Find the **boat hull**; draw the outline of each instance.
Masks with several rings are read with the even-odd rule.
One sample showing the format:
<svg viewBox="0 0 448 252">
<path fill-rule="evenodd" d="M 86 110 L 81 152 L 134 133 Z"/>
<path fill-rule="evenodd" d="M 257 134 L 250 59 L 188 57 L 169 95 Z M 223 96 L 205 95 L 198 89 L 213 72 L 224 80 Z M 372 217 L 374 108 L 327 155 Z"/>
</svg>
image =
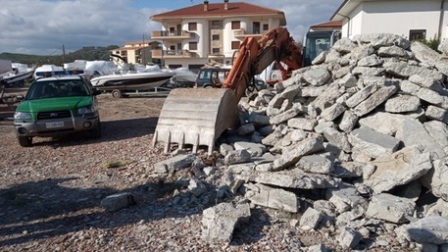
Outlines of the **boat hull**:
<svg viewBox="0 0 448 252">
<path fill-rule="evenodd" d="M 174 74 L 169 72 L 157 73 L 137 73 L 133 74 L 111 75 L 107 75 L 98 77 L 91 79 L 92 86 L 100 90 L 147 90 L 151 88 L 158 87 L 163 84 L 167 82 Z"/>
</svg>

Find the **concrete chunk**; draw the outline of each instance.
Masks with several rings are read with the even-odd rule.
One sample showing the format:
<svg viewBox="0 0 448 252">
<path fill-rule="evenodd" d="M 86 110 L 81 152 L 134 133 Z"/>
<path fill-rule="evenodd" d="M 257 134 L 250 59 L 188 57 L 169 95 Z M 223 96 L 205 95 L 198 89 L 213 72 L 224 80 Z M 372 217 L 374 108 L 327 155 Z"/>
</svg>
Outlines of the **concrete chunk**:
<svg viewBox="0 0 448 252">
<path fill-rule="evenodd" d="M 398 224 L 404 223 L 408 221 L 407 218 L 413 216 L 415 209 L 415 202 L 411 199 L 404 198 L 385 193 L 374 195 L 371 199 L 366 214 L 367 217 L 379 219 Z"/>
<path fill-rule="evenodd" d="M 299 206 L 297 196 L 292 192 L 287 191 L 283 189 L 273 188 L 265 185 L 259 184 L 248 187 L 245 197 L 251 201 L 254 204 L 271 208 L 285 211 L 293 213 L 297 213 Z"/>
<path fill-rule="evenodd" d="M 370 112 L 384 102 L 390 97 L 394 94 L 395 94 L 398 89 L 394 81 L 389 81 L 387 85 L 380 88 L 365 100 L 355 107 L 354 110 L 355 114 L 360 117 Z"/>
<path fill-rule="evenodd" d="M 313 230 L 317 227 L 323 216 L 322 215 L 320 212 L 310 207 L 309 207 L 301 217 L 300 220 L 299 225 L 300 229 L 305 230 Z"/>
<path fill-rule="evenodd" d="M 296 165 L 299 168 L 306 172 L 315 173 L 326 174 L 330 174 L 333 170 L 333 162 L 329 159 L 325 157 L 317 155 L 308 155 L 310 156 L 305 156 L 300 159 Z"/>
<path fill-rule="evenodd" d="M 409 235 L 410 240 L 422 244 L 426 243 L 433 244 L 443 244 L 448 243 L 448 220 L 442 217 L 438 216 L 429 216 L 407 225 L 403 227 Z"/>
<path fill-rule="evenodd" d="M 396 151 L 401 141 L 395 138 L 388 135 L 380 133 L 370 128 L 366 127 L 362 127 L 352 131 L 349 135 L 349 141 L 353 146 L 355 148 L 371 158 L 375 158 L 382 155 L 386 154 L 390 154 Z"/>
<path fill-rule="evenodd" d="M 386 112 L 397 113 L 401 113 L 417 111 L 419 109 L 420 105 L 420 100 L 418 97 L 410 95 L 398 95 L 387 100 L 385 104 L 385 110 Z"/>
<path fill-rule="evenodd" d="M 101 206 L 104 208 L 108 211 L 116 211 L 136 204 L 134 197 L 131 193 L 125 192 L 126 193 L 121 193 L 108 196 L 101 201 Z"/>
<path fill-rule="evenodd" d="M 273 169 L 276 170 L 280 170 L 286 168 L 295 164 L 302 157 L 306 155 L 314 153 L 323 149 L 323 142 L 322 138 L 318 137 L 311 137 L 300 142 L 296 145 L 290 151 L 283 153 L 278 159 L 274 160 Z"/>
</svg>

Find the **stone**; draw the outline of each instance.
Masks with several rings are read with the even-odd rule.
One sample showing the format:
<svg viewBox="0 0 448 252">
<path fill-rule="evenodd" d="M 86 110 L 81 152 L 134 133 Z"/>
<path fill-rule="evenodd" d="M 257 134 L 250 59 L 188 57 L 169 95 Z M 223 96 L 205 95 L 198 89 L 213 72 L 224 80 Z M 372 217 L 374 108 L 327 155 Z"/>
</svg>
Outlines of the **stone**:
<svg viewBox="0 0 448 252">
<path fill-rule="evenodd" d="M 358 61 L 357 66 L 362 67 L 375 67 L 380 66 L 382 65 L 384 61 L 376 55 L 369 55 L 367 56 L 362 58 Z"/>
<path fill-rule="evenodd" d="M 275 125 L 288 121 L 290 119 L 295 117 L 301 112 L 299 108 L 295 107 L 292 108 L 280 114 L 274 116 L 269 119 L 270 124 Z"/>
<path fill-rule="evenodd" d="M 317 120 L 312 118 L 310 118 L 297 117 L 289 119 L 287 123 L 288 127 L 296 128 L 297 129 L 301 129 L 309 131 L 313 131 L 315 126 L 317 125 Z"/>
<path fill-rule="evenodd" d="M 448 133 L 448 128 L 447 124 L 444 123 L 439 121 L 433 120 L 425 122 L 424 121 L 423 125 L 425 129 L 434 141 L 443 149 L 446 155 L 448 151 L 448 137 L 447 139 Z"/>
<path fill-rule="evenodd" d="M 401 113 L 417 111 L 420 107 L 420 100 L 418 97 L 411 95 L 398 95 L 396 96 L 391 98 L 386 101 L 385 106 L 385 110 L 386 112 L 395 113 Z"/>
<path fill-rule="evenodd" d="M 323 133 L 328 142 L 338 147 L 344 151 L 345 152 L 351 152 L 351 144 L 349 143 L 347 135 L 345 133 L 341 132 L 336 129 L 331 127 L 328 127 L 323 130 Z"/>
<path fill-rule="evenodd" d="M 353 108 L 365 100 L 372 94 L 378 90 L 378 85 L 369 85 L 363 88 L 348 99 L 345 102 L 345 103 L 349 108 Z"/>
<path fill-rule="evenodd" d="M 344 86 L 348 88 L 352 87 L 356 87 L 357 83 L 357 80 L 355 76 L 350 73 L 348 73 L 339 81 L 340 85 Z"/>
<path fill-rule="evenodd" d="M 253 112 L 249 114 L 249 122 L 254 123 L 252 124 L 258 127 L 269 125 L 269 116 L 263 115 L 259 113 Z"/>
<path fill-rule="evenodd" d="M 348 139 L 352 146 L 366 155 L 372 158 L 376 158 L 379 156 L 386 154 L 391 154 L 397 150 L 399 145 L 401 141 L 395 138 L 385 134 L 376 131 L 368 127 L 360 127 L 360 128 L 353 130 L 349 135 Z"/>
<path fill-rule="evenodd" d="M 437 158 L 441 158 L 445 156 L 445 152 L 444 152 L 442 147 L 434 140 L 426 130 L 423 124 L 419 121 L 415 119 L 405 119 L 400 127 L 396 133 L 396 138 L 402 140 L 405 146 L 420 145 L 424 147 L 425 151 L 430 152 L 432 156 Z"/>
<path fill-rule="evenodd" d="M 225 242 L 230 243 L 232 239 L 233 233 L 235 228 L 245 222 L 247 222 L 251 214 L 249 204 L 244 204 L 234 205 L 231 203 L 221 203 L 213 207 L 205 209 L 202 214 L 202 222 L 201 235 L 202 239 L 211 242 Z"/>
<path fill-rule="evenodd" d="M 105 198 L 101 201 L 101 206 L 106 209 L 106 210 L 111 212 L 120 210 L 124 208 L 128 208 L 128 207 L 136 204 L 133 194 L 126 192 L 122 193 L 121 193 L 110 195 Z"/>
<path fill-rule="evenodd" d="M 245 149 L 240 149 L 242 150 L 238 150 L 230 151 L 224 158 L 224 163 L 225 165 L 229 165 L 241 163 L 245 163 L 250 161 L 251 159 L 251 154 Z"/>
<path fill-rule="evenodd" d="M 352 74 L 356 76 L 360 76 L 359 75 L 366 77 L 375 76 L 380 76 L 384 75 L 385 71 L 385 69 L 381 67 L 363 67 L 357 66 L 352 70 Z"/>
<path fill-rule="evenodd" d="M 259 157 L 263 155 L 266 150 L 266 148 L 264 145 L 257 143 L 241 141 L 240 141 L 233 143 L 235 150 L 240 150 L 244 149 L 248 151 L 250 153 L 251 157 Z"/>
<path fill-rule="evenodd" d="M 295 164 L 302 157 L 314 153 L 323 149 L 323 140 L 319 137 L 311 137 L 304 140 L 295 145 L 290 151 L 284 153 L 274 161 L 273 166 L 273 170 L 279 170 L 287 168 Z"/>
<path fill-rule="evenodd" d="M 303 157 L 297 162 L 296 166 L 306 172 L 324 174 L 330 174 L 333 170 L 333 162 L 329 159 L 325 157 L 318 155 L 309 155 Z"/>
<path fill-rule="evenodd" d="M 331 79 L 331 75 L 329 71 L 324 67 L 316 67 L 318 68 L 313 68 L 304 73 L 303 77 L 306 82 L 313 86 L 321 86 L 325 84 Z"/>
<path fill-rule="evenodd" d="M 334 204 L 340 213 L 344 212 L 357 206 L 365 205 L 366 199 L 361 196 L 357 193 L 357 189 L 353 185 L 346 183 L 342 183 L 339 188 L 331 189 L 327 189 L 326 193 L 326 197 L 330 202 Z M 344 207 L 348 205 L 348 208 Z"/>
<path fill-rule="evenodd" d="M 403 124 L 406 119 L 411 118 L 418 118 L 421 116 L 420 112 L 404 115 L 406 114 L 395 114 L 383 112 L 376 112 L 359 119 L 358 122 L 361 126 L 368 127 L 372 128 L 381 133 L 386 134 L 391 136 L 395 136 L 396 132 L 401 129 Z"/>
<path fill-rule="evenodd" d="M 433 161 L 433 168 L 426 174 L 423 177 L 420 181 L 426 188 L 430 189 L 433 194 L 438 197 L 444 199 L 442 200 L 448 201 L 448 175 L 447 171 L 448 157 L 444 157 Z"/>
<path fill-rule="evenodd" d="M 407 217 L 412 217 L 415 211 L 416 203 L 411 199 L 404 198 L 385 193 L 383 193 L 376 195 L 372 196 L 371 200 L 366 213 L 366 217 L 380 219 L 386 221 L 399 224 L 408 222 Z"/>
<path fill-rule="evenodd" d="M 400 47 L 394 45 L 392 46 L 386 47 L 382 47 L 378 49 L 378 55 L 382 57 L 395 57 L 408 58 L 409 56 L 406 50 Z"/>
<path fill-rule="evenodd" d="M 446 104 L 446 98 L 437 92 L 427 88 L 420 87 L 420 86 L 409 81 L 403 81 L 400 85 L 401 90 L 406 93 L 416 96 L 421 99 L 429 103 L 446 109 L 448 108 Z"/>
<path fill-rule="evenodd" d="M 346 109 L 343 105 L 339 103 L 336 103 L 331 106 L 323 110 L 320 116 L 324 119 L 328 121 L 333 121 L 343 113 L 344 113 Z"/>
<path fill-rule="evenodd" d="M 234 150 L 234 147 L 231 145 L 224 143 L 219 146 L 219 151 L 221 155 L 226 156 L 229 152 Z"/>
<path fill-rule="evenodd" d="M 314 230 L 318 225 L 322 218 L 322 214 L 318 211 L 310 207 L 304 212 L 305 213 L 301 216 L 299 224 L 299 228 L 306 231 L 310 230 Z"/>
<path fill-rule="evenodd" d="M 442 217 L 438 216 L 429 216 L 409 224 L 402 227 L 406 230 L 406 231 L 410 240 L 422 244 L 426 243 L 433 244 L 444 244 L 448 243 L 448 220 Z"/>
<path fill-rule="evenodd" d="M 448 210 L 447 212 L 448 206 L 448 202 L 441 198 L 437 200 L 437 202 L 428 208 L 425 214 L 425 216 L 429 216 L 433 215 L 440 216 L 446 219 L 448 219 Z"/>
<path fill-rule="evenodd" d="M 389 74 L 391 74 L 401 78 L 408 78 L 412 75 L 416 74 L 420 75 L 424 78 L 429 78 L 435 80 L 442 80 L 443 78 L 442 74 L 440 73 L 436 70 L 432 70 L 418 66 L 411 65 L 406 63 L 407 62 L 393 62 L 389 61 L 384 63 L 383 66 Z"/>
<path fill-rule="evenodd" d="M 248 189 L 246 192 L 245 197 L 251 201 L 251 203 L 258 205 L 275 209 L 281 210 L 292 213 L 297 213 L 299 208 L 299 203 L 296 195 L 292 192 L 290 192 L 280 188 L 273 188 L 265 185 L 259 184 L 245 185 Z"/>
<path fill-rule="evenodd" d="M 390 80 L 392 81 L 388 81 L 386 85 L 381 87 L 376 91 L 372 94 L 365 100 L 356 106 L 354 109 L 355 114 L 360 117 L 365 115 L 373 110 L 388 99 L 390 97 L 397 92 L 398 88 L 395 81 Z"/>
<path fill-rule="evenodd" d="M 358 245 L 362 238 L 361 234 L 353 228 L 347 227 L 342 227 L 341 232 L 337 240 L 341 246 L 345 249 L 352 249 L 356 247 Z"/>
<path fill-rule="evenodd" d="M 285 188 L 310 189 L 315 189 L 334 188 L 338 186 L 341 180 L 338 178 L 334 178 L 327 175 L 306 173 L 296 167 L 295 169 L 286 170 L 282 171 L 268 172 L 252 172 L 249 176 L 245 178 L 246 180 L 267 185 L 277 186 Z"/>
<path fill-rule="evenodd" d="M 376 194 L 390 190 L 400 185 L 404 185 L 425 175 L 432 167 L 431 159 L 429 153 L 424 151 L 423 147 L 414 145 L 412 146 L 408 146 L 394 153 L 378 157 L 372 164 L 376 166 L 375 172 L 370 177 L 364 181 L 364 184 L 370 187 L 373 191 Z"/>
<path fill-rule="evenodd" d="M 340 130 L 344 131 L 346 133 L 350 133 L 356 126 L 359 118 L 358 117 L 355 113 L 349 110 L 346 110 L 344 113 L 342 118 L 341 121 L 338 126 Z"/>
<path fill-rule="evenodd" d="M 158 174 L 163 175 L 182 169 L 190 167 L 194 160 L 195 160 L 196 156 L 195 154 L 181 154 L 160 162 L 154 164 L 154 169 Z"/>
<path fill-rule="evenodd" d="M 188 189 L 197 197 L 203 194 L 208 191 L 208 190 L 205 184 L 200 180 L 195 177 L 191 177 L 189 181 Z"/>
<path fill-rule="evenodd" d="M 367 179 L 372 175 L 375 170 L 375 166 L 373 164 L 369 163 L 357 162 L 352 161 L 348 162 L 338 162 L 334 164 L 334 168 L 333 175 L 339 178 L 352 178 L 361 177 L 365 179 Z"/>
<path fill-rule="evenodd" d="M 431 106 L 428 106 L 425 112 L 425 114 L 428 118 L 440 121 L 446 123 L 448 123 L 448 114 L 447 110 L 444 109 L 439 107 L 430 105 Z"/>
<path fill-rule="evenodd" d="M 356 46 L 354 42 L 351 39 L 344 37 L 337 41 L 336 41 L 332 47 L 332 49 L 342 53 L 350 53 Z"/>
<path fill-rule="evenodd" d="M 368 33 L 366 34 L 358 34 L 354 36 L 352 40 L 358 42 L 358 44 L 369 44 L 373 47 L 377 49 L 378 48 L 386 46 L 391 46 L 398 43 L 398 41 L 400 41 L 405 45 L 404 41 L 399 40 L 401 39 L 399 35 L 387 33 Z M 403 45 L 402 44 L 402 48 L 407 49 L 403 47 Z"/>
<path fill-rule="evenodd" d="M 324 85 L 325 86 L 306 86 L 301 88 L 301 97 L 317 97 L 323 93 L 327 90 L 328 86 Z"/>
<path fill-rule="evenodd" d="M 255 131 L 255 127 L 253 123 L 247 123 L 249 124 L 240 125 L 242 126 L 238 127 L 237 131 L 240 136 L 244 136 L 250 134 L 251 134 Z"/>
</svg>

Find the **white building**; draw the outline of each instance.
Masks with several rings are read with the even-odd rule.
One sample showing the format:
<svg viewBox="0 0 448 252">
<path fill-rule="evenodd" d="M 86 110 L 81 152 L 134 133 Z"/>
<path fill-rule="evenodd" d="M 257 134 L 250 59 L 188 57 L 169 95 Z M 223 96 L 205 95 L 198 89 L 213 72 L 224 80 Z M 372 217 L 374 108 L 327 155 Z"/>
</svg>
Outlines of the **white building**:
<svg viewBox="0 0 448 252">
<path fill-rule="evenodd" d="M 134 41 L 126 42 L 123 47 L 111 50 L 110 51 L 113 55 L 117 55 L 121 58 L 113 57 L 114 63 L 119 64 L 123 63 L 122 59 L 128 63 L 134 64 L 139 63 L 144 65 L 148 63 L 153 61 L 151 55 L 151 51 L 155 48 L 160 47 L 158 42 L 152 41 L 140 41 Z"/>
<path fill-rule="evenodd" d="M 247 3 L 239 2 L 230 2 L 226 0 L 219 3 L 210 3 L 207 1 L 197 5 L 151 16 L 150 19 L 162 23 L 162 30 L 151 32 L 151 39 L 162 42 L 163 50 L 153 50 L 152 57 L 155 59 L 161 59 L 164 65 L 170 68 L 186 67 L 193 71 L 198 69 L 207 63 L 214 62 L 225 64 L 231 64 L 232 57 L 239 47 L 244 38 L 248 36 L 261 37 L 265 33 L 274 28 L 286 25 L 285 14 L 280 11 Z"/>
<path fill-rule="evenodd" d="M 420 39 L 425 39 L 427 40 L 448 38 L 448 15 L 447 11 L 448 7 L 448 3 L 444 0 L 345 0 L 331 18 L 332 21 L 342 21 L 342 37 L 346 37 L 353 38 L 353 35 L 369 33 L 391 33 L 403 36 L 411 40 Z"/>
</svg>

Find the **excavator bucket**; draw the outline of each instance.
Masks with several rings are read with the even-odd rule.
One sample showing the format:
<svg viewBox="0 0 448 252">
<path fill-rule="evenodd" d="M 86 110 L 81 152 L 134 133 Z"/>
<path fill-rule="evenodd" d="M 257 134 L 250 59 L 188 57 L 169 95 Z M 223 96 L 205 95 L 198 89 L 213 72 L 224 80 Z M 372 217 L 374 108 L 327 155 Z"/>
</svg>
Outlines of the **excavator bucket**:
<svg viewBox="0 0 448 252">
<path fill-rule="evenodd" d="M 171 143 L 177 143 L 180 149 L 184 148 L 184 145 L 189 144 L 193 145 L 193 153 L 197 151 L 198 146 L 208 146 L 208 155 L 212 154 L 216 139 L 227 129 L 235 128 L 238 123 L 238 102 L 233 91 L 226 88 L 196 88 L 192 89 L 184 88 L 178 88 L 172 90 L 166 99 L 159 117 L 158 122 L 153 139 L 153 147 L 158 142 L 165 142 L 164 153 L 168 153 Z"/>
</svg>

